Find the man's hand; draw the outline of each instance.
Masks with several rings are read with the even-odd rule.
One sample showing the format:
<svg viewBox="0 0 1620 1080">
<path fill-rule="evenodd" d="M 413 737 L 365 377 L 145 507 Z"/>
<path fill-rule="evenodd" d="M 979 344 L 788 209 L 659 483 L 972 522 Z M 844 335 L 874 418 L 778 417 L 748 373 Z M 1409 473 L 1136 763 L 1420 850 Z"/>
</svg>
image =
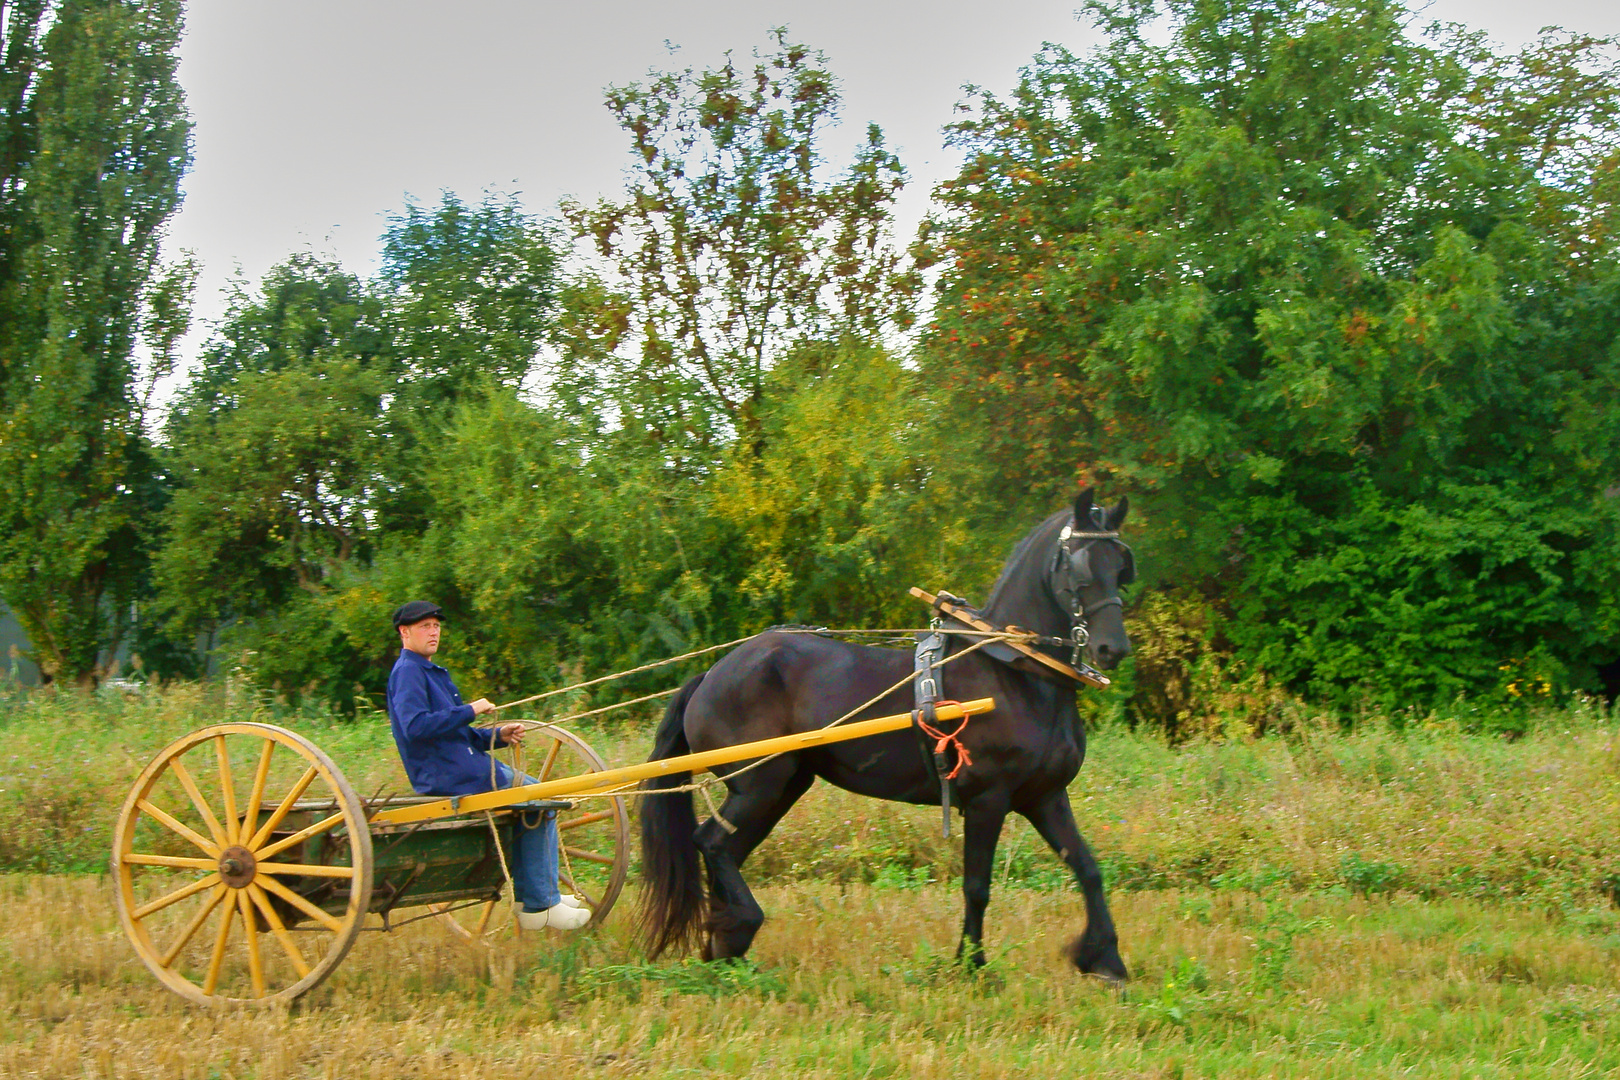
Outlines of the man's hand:
<svg viewBox="0 0 1620 1080">
<path fill-rule="evenodd" d="M 526 728 L 522 723 L 509 723 L 499 726 L 495 729 L 497 737 L 509 744 L 522 743 Z"/>
<path fill-rule="evenodd" d="M 486 698 L 482 698 L 470 703 L 475 716 L 481 715 L 496 710 L 497 706 L 495 705 Z"/>
</svg>

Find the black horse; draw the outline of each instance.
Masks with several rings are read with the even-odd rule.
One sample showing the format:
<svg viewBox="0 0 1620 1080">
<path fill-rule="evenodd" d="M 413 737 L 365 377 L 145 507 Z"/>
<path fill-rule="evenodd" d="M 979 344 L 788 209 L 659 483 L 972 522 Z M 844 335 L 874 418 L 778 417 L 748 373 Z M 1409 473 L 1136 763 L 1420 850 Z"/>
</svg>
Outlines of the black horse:
<svg viewBox="0 0 1620 1080">
<path fill-rule="evenodd" d="M 765 917 L 741 875 L 742 863 L 818 776 L 851 792 L 915 804 L 941 804 L 941 787 L 918 734 L 904 730 L 780 756 L 727 779 L 728 794 L 718 816 L 698 825 L 690 793 L 645 798 L 641 804 L 642 852 L 647 884 L 641 912 L 643 935 L 651 956 L 700 943 L 705 960 L 745 954 Z M 998 838 L 1009 810 L 1024 815 L 1072 870 L 1086 899 L 1087 925 L 1065 952 L 1079 970 L 1113 980 L 1127 979 L 1097 862 L 1076 827 L 1066 788 L 1085 759 L 1085 734 L 1076 709 L 1075 688 L 1018 669 L 980 650 L 944 666 L 944 695 L 959 700 L 994 697 L 995 712 L 973 718 L 960 736 L 971 760 L 954 781 L 954 797 L 964 817 L 964 918 L 958 954 L 983 964 L 982 932 Z M 820 728 L 906 676 L 914 660 L 907 651 L 861 646 L 813 635 L 767 632 L 742 645 L 681 688 L 658 729 L 651 760 Z M 1095 506 L 1088 488 L 1071 508 L 1047 518 L 1014 548 L 981 614 L 997 626 L 1016 626 L 1055 638 L 1085 638 L 1089 661 L 1099 668 L 1112 669 L 1130 652 L 1117 589 L 1135 576 L 1132 552 L 1113 535 L 1128 515 L 1127 499 L 1111 509 Z M 856 718 L 901 713 L 914 707 L 909 683 Z M 648 782 L 650 788 L 677 787 L 690 781 L 684 772 Z M 950 652 L 966 649 L 972 638 L 952 637 Z"/>
</svg>

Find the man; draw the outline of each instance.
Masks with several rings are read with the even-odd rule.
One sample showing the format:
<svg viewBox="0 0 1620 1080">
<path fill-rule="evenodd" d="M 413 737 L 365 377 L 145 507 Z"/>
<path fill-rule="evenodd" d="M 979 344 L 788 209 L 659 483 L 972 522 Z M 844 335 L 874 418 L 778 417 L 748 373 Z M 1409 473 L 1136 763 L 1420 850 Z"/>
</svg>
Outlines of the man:
<svg viewBox="0 0 1620 1080">
<path fill-rule="evenodd" d="M 470 727 L 473 718 L 496 710 L 487 698 L 464 704 L 447 670 L 431 661 L 440 644 L 442 610 L 423 600 L 401 605 L 392 618 L 400 636 L 401 654 L 390 674 L 387 702 L 395 742 L 414 789 L 420 794 L 444 797 L 486 792 L 496 787 L 514 786 L 514 774 L 506 764 L 489 759 L 490 750 L 523 740 L 524 725 L 510 722 L 491 729 Z M 532 815 L 517 814 L 515 850 L 510 851 L 518 923 L 525 929 L 578 929 L 590 921 L 591 913 L 576 897 L 561 895 L 557 883 L 558 837 L 554 814 L 546 810 L 532 827 L 523 820 Z M 518 783 L 533 783 L 529 777 L 516 777 Z"/>
</svg>

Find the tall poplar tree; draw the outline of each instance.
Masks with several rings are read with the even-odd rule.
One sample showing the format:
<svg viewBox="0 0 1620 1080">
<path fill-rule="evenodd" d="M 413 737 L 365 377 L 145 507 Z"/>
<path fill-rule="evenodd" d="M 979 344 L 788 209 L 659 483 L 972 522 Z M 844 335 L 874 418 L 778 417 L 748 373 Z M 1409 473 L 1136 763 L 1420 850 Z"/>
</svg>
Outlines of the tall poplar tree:
<svg viewBox="0 0 1620 1080">
<path fill-rule="evenodd" d="M 20 0 L 5 3 L 0 62 L 0 371 L 0 592 L 34 643 L 36 660 L 46 677 L 89 682 L 104 673 L 97 659 L 111 653 L 125 627 L 142 560 L 137 512 L 150 468 L 142 437 L 144 402 L 135 352 L 142 335 L 159 364 L 171 355 L 183 326 L 187 273 L 166 271 L 158 255 L 163 226 L 180 203 L 180 179 L 189 162 L 189 123 L 176 73 L 182 18 L 180 0 L 132 2 Z"/>
</svg>

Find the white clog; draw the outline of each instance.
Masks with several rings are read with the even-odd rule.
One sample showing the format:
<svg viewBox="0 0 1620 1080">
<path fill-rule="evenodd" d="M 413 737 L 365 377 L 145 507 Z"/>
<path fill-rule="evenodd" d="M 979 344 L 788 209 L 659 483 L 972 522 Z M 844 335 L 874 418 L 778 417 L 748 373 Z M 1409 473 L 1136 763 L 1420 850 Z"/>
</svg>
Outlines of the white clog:
<svg viewBox="0 0 1620 1080">
<path fill-rule="evenodd" d="M 518 925 L 525 930 L 540 930 L 548 927 L 568 931 L 580 929 L 591 920 L 592 913 L 589 909 L 570 906 L 565 903 L 560 903 L 541 912 L 520 911 L 517 915 Z"/>
<path fill-rule="evenodd" d="M 582 898 L 572 894 L 561 894 L 559 903 L 564 906 L 588 910 L 588 905 Z M 513 901 L 513 908 L 514 914 L 522 914 L 524 905 L 518 901 Z"/>
</svg>

